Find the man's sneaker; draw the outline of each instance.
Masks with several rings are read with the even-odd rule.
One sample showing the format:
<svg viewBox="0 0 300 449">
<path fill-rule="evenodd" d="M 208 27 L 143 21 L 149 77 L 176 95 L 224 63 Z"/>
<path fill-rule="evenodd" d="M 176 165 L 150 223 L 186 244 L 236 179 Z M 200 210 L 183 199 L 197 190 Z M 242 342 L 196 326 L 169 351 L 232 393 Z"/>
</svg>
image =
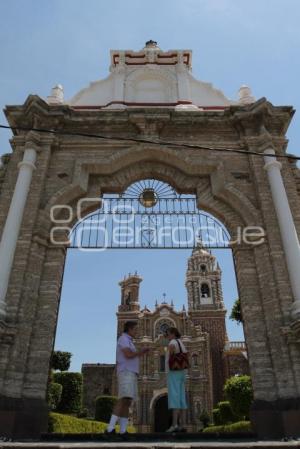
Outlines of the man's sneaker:
<svg viewBox="0 0 300 449">
<path fill-rule="evenodd" d="M 120 437 L 121 437 L 126 440 L 129 438 L 127 437 L 131 434 L 127 431 L 124 432 L 120 433 L 119 432 Z"/>
<path fill-rule="evenodd" d="M 116 433 L 115 429 L 111 430 L 113 431 L 108 431 L 108 430 L 107 428 L 104 432 L 105 435 L 115 435 Z"/>
<path fill-rule="evenodd" d="M 172 426 L 167 430 L 165 431 L 168 433 L 178 432 L 179 431 L 179 427 L 177 426 Z"/>
</svg>

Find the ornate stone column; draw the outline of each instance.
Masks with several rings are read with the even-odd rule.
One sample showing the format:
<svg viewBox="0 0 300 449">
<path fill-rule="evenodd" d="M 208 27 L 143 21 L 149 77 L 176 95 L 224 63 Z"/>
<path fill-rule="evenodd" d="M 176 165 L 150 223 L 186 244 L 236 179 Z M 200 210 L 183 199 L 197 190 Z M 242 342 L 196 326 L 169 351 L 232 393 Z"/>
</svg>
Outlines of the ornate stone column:
<svg viewBox="0 0 300 449">
<path fill-rule="evenodd" d="M 265 163 L 264 168 L 267 172 L 272 195 L 273 201 L 277 216 L 284 250 L 294 299 L 291 312 L 292 318 L 296 320 L 300 319 L 300 249 L 298 237 L 285 188 L 281 174 L 282 164 L 273 156 L 268 156 L 276 154 L 273 149 L 268 149 L 264 151 L 265 156 L 264 157 Z"/>
<path fill-rule="evenodd" d="M 3 231 L 0 246 L 0 320 L 5 318 L 6 314 L 5 305 L 5 300 L 16 247 L 23 216 L 25 206 L 31 183 L 33 170 L 35 169 L 36 155 L 36 149 L 33 147 L 32 142 L 27 142 L 23 159 L 19 164 L 19 171 L 15 188 L 7 217 Z"/>
</svg>

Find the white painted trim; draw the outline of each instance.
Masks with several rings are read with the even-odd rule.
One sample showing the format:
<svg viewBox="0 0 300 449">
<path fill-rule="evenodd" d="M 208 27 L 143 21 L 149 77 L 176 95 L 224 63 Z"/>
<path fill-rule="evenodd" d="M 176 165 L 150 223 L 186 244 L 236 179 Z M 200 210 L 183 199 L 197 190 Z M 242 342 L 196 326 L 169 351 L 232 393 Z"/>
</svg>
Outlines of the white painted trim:
<svg viewBox="0 0 300 449">
<path fill-rule="evenodd" d="M 14 258 L 15 251 L 23 217 L 24 210 L 30 187 L 33 170 L 35 169 L 36 155 L 36 149 L 25 149 L 24 156 L 22 162 L 18 163 L 19 171 L 17 180 L 1 239 L 0 246 L 0 319 L 5 319 L 6 313 L 6 303 L 5 303 L 8 286 Z"/>
<path fill-rule="evenodd" d="M 300 319 L 300 248 L 299 241 L 293 218 L 281 173 L 282 164 L 276 160 L 275 156 L 268 156 L 276 154 L 273 149 L 268 149 L 264 151 L 265 156 L 264 157 L 265 164 L 264 168 L 267 172 L 269 182 L 275 209 L 278 220 L 281 236 L 287 264 L 294 300 L 291 311 L 293 319 Z"/>
</svg>

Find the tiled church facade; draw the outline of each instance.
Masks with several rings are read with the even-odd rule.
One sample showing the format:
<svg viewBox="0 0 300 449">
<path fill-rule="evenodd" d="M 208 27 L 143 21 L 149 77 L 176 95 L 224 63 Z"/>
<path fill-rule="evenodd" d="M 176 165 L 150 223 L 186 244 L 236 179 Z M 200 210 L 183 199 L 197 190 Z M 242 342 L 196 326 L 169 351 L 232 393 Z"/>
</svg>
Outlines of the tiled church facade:
<svg viewBox="0 0 300 449">
<path fill-rule="evenodd" d="M 118 337 L 122 332 L 124 323 L 128 320 L 137 320 L 139 329 L 136 347 L 147 346 L 152 350 L 140 360 L 139 399 L 133 411 L 133 421 L 139 431 L 145 432 L 165 430 L 168 426 L 170 417 L 167 408 L 167 394 L 165 364 L 165 357 L 167 341 L 163 334 L 169 326 L 178 327 L 190 355 L 191 365 L 188 371 L 186 388 L 189 407 L 186 414 L 185 424 L 189 431 L 198 430 L 200 423 L 199 416 L 203 410 L 211 412 L 213 405 L 222 399 L 222 391 L 225 380 L 230 376 L 249 372 L 246 349 L 243 342 L 229 342 L 226 334 L 225 317 L 226 312 L 223 301 L 221 281 L 221 270 L 214 256 L 200 245 L 193 250 L 188 262 L 186 277 L 186 285 L 188 297 L 188 309 L 175 310 L 173 303 L 169 304 L 165 301 L 160 304 L 156 303 L 153 312 L 146 307 L 140 309 L 139 288 L 142 278 L 136 273 L 125 278 L 120 282 L 121 292 L 121 303 L 118 309 Z M 116 387 L 114 365 L 94 364 L 83 364 L 82 368 L 84 389 L 83 394 L 84 407 L 93 415 L 95 398 L 102 394 L 117 394 Z"/>
</svg>

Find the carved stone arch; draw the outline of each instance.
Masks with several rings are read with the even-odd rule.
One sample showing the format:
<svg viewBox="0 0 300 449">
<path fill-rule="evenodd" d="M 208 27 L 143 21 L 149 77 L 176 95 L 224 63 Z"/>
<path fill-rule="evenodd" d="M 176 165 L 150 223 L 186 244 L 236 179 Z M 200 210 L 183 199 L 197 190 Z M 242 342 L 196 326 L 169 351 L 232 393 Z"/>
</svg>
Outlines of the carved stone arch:
<svg viewBox="0 0 300 449">
<path fill-rule="evenodd" d="M 108 177 L 101 177 L 101 188 L 102 192 L 109 192 L 110 188 L 114 192 L 123 192 L 133 183 L 146 178 L 152 178 L 169 184 L 179 193 L 196 193 L 196 188 L 200 180 L 200 178 L 196 176 L 189 176 L 187 175 L 176 167 L 159 162 L 156 161 L 142 160 L 124 168 L 112 174 Z"/>
<path fill-rule="evenodd" d="M 185 153 L 180 149 L 176 149 L 158 145 L 152 146 L 144 144 L 142 145 L 134 146 L 115 153 L 103 163 L 99 166 L 93 165 L 92 173 L 110 174 L 132 165 L 138 162 L 149 161 L 157 163 L 163 163 L 178 169 L 187 175 L 192 176 L 208 176 L 217 170 L 219 162 L 208 158 L 200 163 L 192 158 L 187 158 Z"/>
<path fill-rule="evenodd" d="M 178 155 L 170 151 L 152 152 L 149 148 L 146 152 L 134 151 L 129 161 L 126 154 L 122 154 L 111 163 L 105 164 L 97 164 L 92 167 L 79 161 L 76 170 L 77 176 L 73 178 L 72 183 L 56 192 L 50 199 L 41 213 L 43 228 L 48 229 L 51 224 L 48 217 L 48 227 L 45 221 L 50 214 L 51 208 L 56 205 L 66 205 L 72 208 L 73 213 L 72 226 L 78 221 L 77 203 L 81 198 L 80 214 L 82 218 L 99 207 L 98 199 L 103 193 L 124 192 L 128 186 L 137 181 L 151 177 L 169 184 L 179 193 L 196 194 L 198 207 L 210 213 L 221 221 L 228 229 L 233 238 L 236 233 L 238 227 L 249 225 L 256 225 L 260 222 L 257 210 L 248 198 L 236 188 L 230 184 L 225 182 L 222 170 L 214 163 L 208 163 L 200 168 L 198 173 L 196 164 L 189 164 Z M 90 185 L 90 180 L 93 175 L 96 189 Z M 90 198 L 85 202 L 84 197 Z"/>
<path fill-rule="evenodd" d="M 143 148 L 129 149 L 120 153 L 113 160 L 113 171 L 109 182 L 126 171 L 128 176 L 128 167 L 137 174 L 131 173 L 126 184 L 122 185 L 126 188 L 132 183 L 144 177 L 156 177 L 160 180 L 168 183 L 179 193 L 197 193 L 197 198 L 200 204 L 200 194 L 206 186 L 210 191 L 210 197 L 209 205 L 203 198 L 203 208 L 223 221 L 226 217 L 218 212 L 219 206 L 222 210 L 223 203 L 231 208 L 231 214 L 234 210 L 239 216 L 238 222 L 242 225 L 257 225 L 260 221 L 260 215 L 255 207 L 247 196 L 225 180 L 224 173 L 225 169 L 219 162 L 206 160 L 205 163 L 194 163 L 192 160 L 189 164 L 185 156 L 179 151 L 173 149 L 162 147 L 157 148 L 141 147 Z M 211 207 L 216 198 L 220 198 L 221 202 L 215 205 L 213 209 Z M 143 165 L 142 169 L 144 173 L 140 173 L 141 169 L 137 165 L 139 162 Z M 165 174 L 163 166 L 165 166 Z"/>
</svg>

